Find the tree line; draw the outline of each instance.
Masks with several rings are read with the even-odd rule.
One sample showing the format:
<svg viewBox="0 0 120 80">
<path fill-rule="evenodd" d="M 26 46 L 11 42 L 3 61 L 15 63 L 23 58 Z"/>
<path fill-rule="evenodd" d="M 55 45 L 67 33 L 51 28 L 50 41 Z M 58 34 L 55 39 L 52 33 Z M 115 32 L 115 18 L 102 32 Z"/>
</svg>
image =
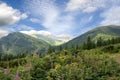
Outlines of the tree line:
<svg viewBox="0 0 120 80">
<path fill-rule="evenodd" d="M 100 37 L 95 41 L 94 42 L 90 36 L 88 36 L 87 41 L 86 39 L 86 43 L 85 41 L 81 46 L 79 44 L 75 45 L 67 46 L 66 44 L 63 48 L 63 46 L 59 46 L 56 48 L 57 47 L 50 46 L 48 50 L 48 53 L 51 53 L 56 51 L 69 50 L 74 50 L 72 51 L 79 50 L 88 50 L 93 49 L 98 47 L 107 46 L 107 45 L 120 43 L 120 37 L 113 38 L 106 40 L 105 40 L 101 37 Z"/>
<path fill-rule="evenodd" d="M 82 46 L 83 49 L 87 49 L 88 50 L 93 49 L 99 47 L 106 46 L 107 45 L 120 43 L 120 37 L 110 39 L 106 40 L 102 39 L 101 37 L 96 40 L 98 41 L 94 42 L 93 42 L 90 36 L 87 38 L 87 42 L 84 42 Z"/>
</svg>

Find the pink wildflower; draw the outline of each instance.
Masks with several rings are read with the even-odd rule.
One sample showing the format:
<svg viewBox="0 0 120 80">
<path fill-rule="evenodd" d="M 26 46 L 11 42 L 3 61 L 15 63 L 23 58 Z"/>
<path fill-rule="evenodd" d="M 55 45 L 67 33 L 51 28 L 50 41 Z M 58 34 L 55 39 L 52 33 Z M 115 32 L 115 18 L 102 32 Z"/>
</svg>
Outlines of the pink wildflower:
<svg viewBox="0 0 120 80">
<path fill-rule="evenodd" d="M 31 62 L 29 66 L 32 67 L 32 63 Z"/>
<path fill-rule="evenodd" d="M 84 70 L 80 69 L 80 73 L 84 72 L 82 71 Z"/>
<path fill-rule="evenodd" d="M 21 78 L 20 77 L 17 73 L 15 78 L 17 79 Z"/>
<path fill-rule="evenodd" d="M 3 69 L 4 72 L 8 72 L 9 70 L 7 67 Z"/>
<path fill-rule="evenodd" d="M 7 71 L 8 69 L 9 68 L 4 68 L 4 71 Z"/>
</svg>

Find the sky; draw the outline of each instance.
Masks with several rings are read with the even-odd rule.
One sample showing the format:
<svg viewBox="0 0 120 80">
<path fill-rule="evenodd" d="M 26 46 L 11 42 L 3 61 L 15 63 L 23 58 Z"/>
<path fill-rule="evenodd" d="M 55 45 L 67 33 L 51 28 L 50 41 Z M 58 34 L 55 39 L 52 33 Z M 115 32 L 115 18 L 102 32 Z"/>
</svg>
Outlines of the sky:
<svg viewBox="0 0 120 80">
<path fill-rule="evenodd" d="M 12 32 L 21 32 L 30 35 L 36 34 L 45 35 L 49 35 L 53 36 L 53 35 L 59 38 L 71 39 L 72 38 L 80 35 L 92 29 L 100 26 L 113 25 L 120 25 L 120 0 L 0 0 L 0 37 L 2 37 Z"/>
</svg>

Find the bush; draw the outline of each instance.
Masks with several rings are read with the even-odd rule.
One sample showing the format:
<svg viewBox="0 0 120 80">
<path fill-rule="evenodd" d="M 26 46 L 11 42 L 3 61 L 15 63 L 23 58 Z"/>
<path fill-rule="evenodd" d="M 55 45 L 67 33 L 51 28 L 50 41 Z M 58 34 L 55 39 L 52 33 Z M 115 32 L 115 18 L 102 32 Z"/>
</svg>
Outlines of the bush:
<svg viewBox="0 0 120 80">
<path fill-rule="evenodd" d="M 119 51 L 120 50 L 116 48 L 112 45 L 104 47 L 103 47 L 102 51 L 106 53 L 118 53 Z"/>
</svg>

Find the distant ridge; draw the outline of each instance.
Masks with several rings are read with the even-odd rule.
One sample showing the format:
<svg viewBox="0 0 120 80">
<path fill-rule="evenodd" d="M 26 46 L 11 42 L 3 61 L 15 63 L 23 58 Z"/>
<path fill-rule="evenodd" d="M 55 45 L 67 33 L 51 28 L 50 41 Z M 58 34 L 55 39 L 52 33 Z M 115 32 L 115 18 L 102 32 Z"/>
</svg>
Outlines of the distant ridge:
<svg viewBox="0 0 120 80">
<path fill-rule="evenodd" d="M 95 41 L 100 37 L 105 40 L 110 39 L 113 37 L 117 37 L 120 36 L 120 26 L 112 25 L 108 25 L 110 26 L 102 26 L 91 30 L 75 38 L 64 44 L 63 45 L 63 46 L 68 45 L 68 46 L 75 45 L 82 45 L 87 39 L 89 35 L 91 37 L 93 41 Z"/>
</svg>

